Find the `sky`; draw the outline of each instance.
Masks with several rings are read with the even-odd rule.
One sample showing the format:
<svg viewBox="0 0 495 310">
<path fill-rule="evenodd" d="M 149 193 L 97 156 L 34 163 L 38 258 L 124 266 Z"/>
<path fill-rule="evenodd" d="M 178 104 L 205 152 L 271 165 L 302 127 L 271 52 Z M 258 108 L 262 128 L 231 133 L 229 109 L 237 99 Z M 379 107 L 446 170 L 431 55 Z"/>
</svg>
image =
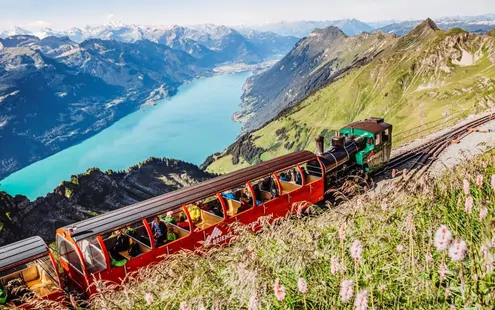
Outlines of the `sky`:
<svg viewBox="0 0 495 310">
<path fill-rule="evenodd" d="M 60 30 L 72 27 L 81 27 L 87 25 L 95 25 L 121 21 L 126 24 L 163 25 L 179 24 L 184 25 L 207 23 L 230 25 L 252 25 L 282 21 L 309 20 L 332 20 L 348 18 L 354 18 L 364 21 L 426 19 L 426 17 L 437 18 L 445 16 L 468 15 L 477 15 L 495 12 L 495 0 L 338 0 L 189 0 L 34 0 L 0 0 L 0 28 L 7 28 L 15 25 L 31 29 L 37 29 L 48 27 Z"/>
</svg>

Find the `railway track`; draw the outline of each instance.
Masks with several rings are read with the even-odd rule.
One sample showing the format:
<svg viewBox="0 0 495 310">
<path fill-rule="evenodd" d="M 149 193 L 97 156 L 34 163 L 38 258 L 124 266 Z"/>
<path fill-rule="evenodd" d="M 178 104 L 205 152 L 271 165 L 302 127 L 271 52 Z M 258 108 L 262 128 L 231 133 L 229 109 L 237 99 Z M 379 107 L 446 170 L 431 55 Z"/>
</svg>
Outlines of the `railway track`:
<svg viewBox="0 0 495 310">
<path fill-rule="evenodd" d="M 495 119 L 495 114 L 491 114 L 472 121 L 463 125 L 457 127 L 431 141 L 418 146 L 392 158 L 386 166 L 376 171 L 372 176 L 379 176 L 383 175 L 387 172 L 402 166 L 408 163 L 412 162 L 412 164 L 409 168 L 407 174 L 401 176 L 401 181 L 408 181 L 414 178 L 419 179 L 429 169 L 436 159 L 453 141 L 462 139 L 471 133 L 477 127 Z M 403 182 L 402 187 L 408 182 Z"/>
</svg>

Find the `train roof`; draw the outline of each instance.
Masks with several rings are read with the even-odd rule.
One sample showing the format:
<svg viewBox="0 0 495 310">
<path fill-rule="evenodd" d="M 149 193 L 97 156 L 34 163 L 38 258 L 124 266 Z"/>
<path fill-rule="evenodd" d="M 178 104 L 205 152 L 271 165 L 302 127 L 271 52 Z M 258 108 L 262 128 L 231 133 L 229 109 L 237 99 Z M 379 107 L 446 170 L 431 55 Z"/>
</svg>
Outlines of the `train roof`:
<svg viewBox="0 0 495 310">
<path fill-rule="evenodd" d="M 355 122 L 348 125 L 343 128 L 344 129 L 358 129 L 370 132 L 374 134 L 376 134 L 382 132 L 382 131 L 392 127 L 392 125 L 385 122 L 384 122 L 383 118 L 379 118 L 371 117 L 373 118 L 368 118 L 362 121 Z"/>
<path fill-rule="evenodd" d="M 48 247 L 41 237 L 35 236 L 16 242 L 0 247 L 0 270 L 6 269 L 8 267 L 14 267 L 17 263 L 24 262 L 36 259 L 47 254 L 49 250 Z"/>
<path fill-rule="evenodd" d="M 251 167 L 244 168 L 203 182 L 168 193 L 131 205 L 64 227 L 63 229 L 67 231 L 71 228 L 73 229 L 71 236 L 75 242 L 83 239 L 119 228 L 135 222 L 141 219 L 150 217 L 168 210 L 194 201 L 203 198 L 208 195 L 228 190 L 234 187 L 267 175 L 284 168 L 298 163 L 315 159 L 316 155 L 309 151 L 299 151 L 294 153 L 276 158 L 256 165 Z"/>
</svg>

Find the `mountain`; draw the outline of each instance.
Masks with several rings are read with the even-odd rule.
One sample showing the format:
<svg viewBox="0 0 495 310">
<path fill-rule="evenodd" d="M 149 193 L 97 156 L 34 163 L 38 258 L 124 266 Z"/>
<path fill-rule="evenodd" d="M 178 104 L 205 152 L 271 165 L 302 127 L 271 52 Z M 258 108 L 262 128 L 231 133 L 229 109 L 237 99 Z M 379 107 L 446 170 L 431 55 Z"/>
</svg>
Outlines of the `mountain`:
<svg viewBox="0 0 495 310">
<path fill-rule="evenodd" d="M 208 171 L 224 173 L 290 152 L 302 149 L 314 149 L 314 136 L 323 135 L 328 143 L 334 132 L 349 123 L 372 116 L 383 117 L 402 132 L 428 122 L 447 117 L 459 118 L 495 107 L 495 30 L 483 35 L 467 32 L 460 29 L 440 30 L 434 22 L 427 19 L 403 37 L 389 37 L 377 44 L 383 45 L 380 53 L 363 65 L 352 67 L 344 74 L 317 89 L 277 115 L 272 121 L 265 123 L 263 127 L 246 133 L 224 151 L 209 158 L 202 166 Z M 265 97 L 264 108 L 259 109 L 253 119 L 271 112 L 273 100 Z M 284 83 L 294 80 L 300 71 L 294 70 L 291 76 L 284 79 Z M 306 67 L 315 60 L 310 57 L 305 57 Z M 260 84 L 253 85 L 251 80 L 251 88 L 262 89 Z M 313 87 L 310 79 L 305 87 Z M 344 40 L 341 33 L 337 42 Z M 264 82 L 270 80 L 265 76 Z M 357 52 L 351 49 L 350 54 Z"/>
<path fill-rule="evenodd" d="M 274 117 L 284 109 L 303 99 L 314 90 L 338 78 L 350 69 L 364 65 L 382 52 L 395 37 L 391 35 L 382 33 L 362 33 L 356 36 L 349 37 L 336 27 L 331 26 L 324 29 L 316 29 L 306 38 L 300 41 L 283 59 L 266 71 L 249 79 L 246 84 L 243 96 L 243 110 L 234 117 L 244 122 L 244 129 L 249 130 L 255 129 Z"/>
<path fill-rule="evenodd" d="M 300 38 L 307 37 L 315 28 L 326 28 L 330 26 L 334 26 L 340 28 L 345 34 L 350 36 L 358 34 L 362 32 L 370 32 L 374 30 L 371 26 L 356 19 L 341 19 L 343 20 L 325 21 L 304 21 L 282 22 L 251 26 L 247 26 L 239 27 L 240 30 L 245 29 L 252 29 L 252 30 L 273 32 L 285 36 L 292 36 Z"/>
<path fill-rule="evenodd" d="M 495 14 L 484 14 L 486 15 L 472 16 L 467 16 L 445 17 L 436 21 L 437 28 L 444 30 L 448 30 L 452 28 L 460 28 L 466 31 L 483 34 L 495 28 Z M 383 32 L 389 33 L 393 33 L 399 36 L 406 34 L 423 21 L 420 20 L 416 20 L 410 21 L 395 22 L 377 29 Z"/>
<path fill-rule="evenodd" d="M 163 45 L 143 40 L 132 43 L 91 39 L 78 44 L 67 38 L 48 37 L 42 40 L 31 36 L 15 36 L 0 40 L 3 47 L 0 51 L 0 142 L 10 147 L 0 148 L 0 178 L 87 138 L 100 131 L 127 114 L 136 110 L 144 103 L 175 94 L 181 84 L 194 78 L 200 74 L 210 74 L 210 70 L 197 64 L 198 60 L 184 52 L 171 49 Z"/>
<path fill-rule="evenodd" d="M 271 33 L 256 31 L 247 32 L 245 35 L 229 27 L 209 24 L 204 24 L 186 27 L 176 25 L 168 26 L 125 25 L 121 23 L 111 23 L 106 25 L 88 26 L 81 28 L 73 28 L 61 31 L 45 28 L 33 33 L 40 38 L 53 37 L 68 37 L 73 41 L 78 43 L 90 39 L 113 40 L 128 43 L 134 43 L 142 40 L 146 40 L 165 45 L 171 48 L 183 51 L 201 60 L 204 65 L 211 65 L 223 63 L 245 63 L 249 64 L 258 63 L 276 56 L 285 55 L 298 40 L 298 38 Z M 34 34 L 19 27 L 17 30 L 10 30 L 4 34 L 0 33 L 0 37 L 22 34 Z"/>
<path fill-rule="evenodd" d="M 214 176 L 204 172 L 194 165 L 177 160 L 167 159 L 150 158 L 144 162 L 129 168 L 125 171 L 114 172 L 110 171 L 103 172 L 96 168 L 89 169 L 86 173 L 72 176 L 70 181 L 64 181 L 51 193 L 34 201 L 29 201 L 26 197 L 19 195 L 13 197 L 4 192 L 0 192 L 0 245 L 2 245 L 35 235 L 41 236 L 46 242 L 54 242 L 55 232 L 57 228 L 109 211 L 144 200 L 187 186 L 203 181 Z"/>
</svg>

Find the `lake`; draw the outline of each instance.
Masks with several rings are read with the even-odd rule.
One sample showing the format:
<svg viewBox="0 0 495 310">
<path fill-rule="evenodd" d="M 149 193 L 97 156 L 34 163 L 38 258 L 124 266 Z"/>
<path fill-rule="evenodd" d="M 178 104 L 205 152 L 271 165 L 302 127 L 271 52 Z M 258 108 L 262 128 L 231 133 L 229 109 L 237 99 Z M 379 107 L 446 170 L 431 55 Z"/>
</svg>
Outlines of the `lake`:
<svg viewBox="0 0 495 310">
<path fill-rule="evenodd" d="M 123 118 L 108 128 L 79 144 L 59 152 L 47 158 L 30 165 L 0 181 L 0 189 L 12 195 L 21 194 L 32 200 L 50 192 L 64 180 L 69 180 L 71 175 L 82 173 L 91 167 L 97 167 L 104 171 L 108 169 L 123 170 L 150 157 L 165 157 L 174 158 L 200 165 L 210 154 L 221 151 L 235 140 L 241 129 L 241 124 L 233 122 L 231 118 L 232 114 L 239 109 L 242 86 L 251 73 L 245 72 L 197 79 L 180 87 L 176 96 L 158 101 L 156 106 L 147 106 Z"/>
</svg>

